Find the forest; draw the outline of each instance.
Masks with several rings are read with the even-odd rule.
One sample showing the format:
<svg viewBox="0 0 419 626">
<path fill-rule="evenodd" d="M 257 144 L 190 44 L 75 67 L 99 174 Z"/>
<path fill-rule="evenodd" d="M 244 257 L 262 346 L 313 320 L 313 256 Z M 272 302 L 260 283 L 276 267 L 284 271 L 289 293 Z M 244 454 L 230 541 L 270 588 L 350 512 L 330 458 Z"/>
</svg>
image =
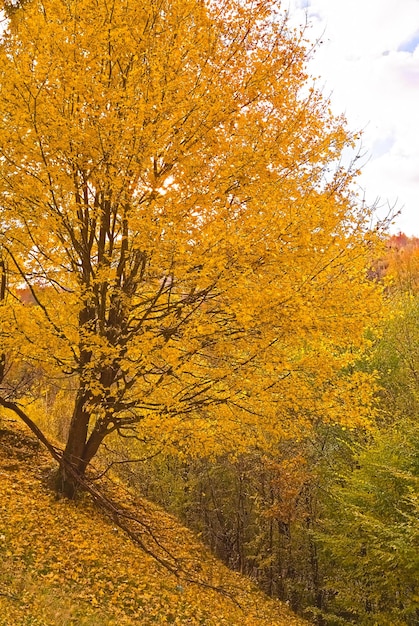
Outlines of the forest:
<svg viewBox="0 0 419 626">
<path fill-rule="evenodd" d="M 12 419 L 25 424 L 49 453 L 55 468 L 47 487 L 60 499 L 81 507 L 89 494 L 133 541 L 142 543 L 123 515 L 100 489 L 98 479 L 104 476 L 167 511 L 198 536 L 219 559 L 311 623 L 319 625 L 415 626 L 419 619 L 419 427 L 419 239 L 390 233 L 391 219 L 378 221 L 374 206 L 367 206 L 357 187 L 359 132 L 350 130 L 344 117 L 332 114 L 330 103 L 307 72 L 307 61 L 316 50 L 304 31 L 292 29 L 277 2 L 244 0 L 2 0 L 4 29 L 0 43 L 0 423 Z M 160 552 L 156 542 L 154 557 L 173 574 L 193 574 Z"/>
</svg>

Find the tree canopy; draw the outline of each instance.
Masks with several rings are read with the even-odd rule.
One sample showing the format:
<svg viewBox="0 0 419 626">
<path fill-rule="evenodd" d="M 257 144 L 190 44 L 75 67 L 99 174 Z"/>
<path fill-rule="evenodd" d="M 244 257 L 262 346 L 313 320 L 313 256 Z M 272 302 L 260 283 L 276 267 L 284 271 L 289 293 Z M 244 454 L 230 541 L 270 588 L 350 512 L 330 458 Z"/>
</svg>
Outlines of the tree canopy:
<svg viewBox="0 0 419 626">
<path fill-rule="evenodd" d="M 369 229 L 369 213 L 352 190 L 353 173 L 340 166 L 342 151 L 356 140 L 307 77 L 304 33 L 292 32 L 274 2 L 168 0 L 29 0 L 12 13 L 0 46 L 0 166 L 1 256 L 7 281 L 1 306 L 3 354 L 1 403 L 9 409 L 36 383 L 38 392 L 50 381 L 68 381 L 75 394 L 64 459 L 81 475 L 110 432 L 133 435 L 181 450 L 220 451 L 267 445 L 285 436 L 296 436 L 318 419 L 358 426 L 366 420 L 371 390 L 370 377 L 350 367 L 365 345 L 364 330 L 379 309 L 379 290 L 366 274 L 375 235 Z M 61 475 L 64 492 L 73 492 L 63 464 Z"/>
</svg>

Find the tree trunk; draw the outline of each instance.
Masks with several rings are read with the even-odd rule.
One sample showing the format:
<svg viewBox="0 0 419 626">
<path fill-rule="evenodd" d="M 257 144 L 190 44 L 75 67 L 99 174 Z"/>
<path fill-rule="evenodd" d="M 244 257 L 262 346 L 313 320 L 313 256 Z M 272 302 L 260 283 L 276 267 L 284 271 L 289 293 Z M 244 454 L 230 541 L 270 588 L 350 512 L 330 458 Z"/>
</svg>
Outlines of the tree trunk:
<svg viewBox="0 0 419 626">
<path fill-rule="evenodd" d="M 103 440 L 109 432 L 107 428 L 110 416 L 108 415 L 97 421 L 92 431 L 89 436 L 88 430 L 90 419 L 90 411 L 85 411 L 86 401 L 92 398 L 87 390 L 80 389 L 77 395 L 75 407 L 69 430 L 66 446 L 59 466 L 56 485 L 57 490 L 68 498 L 72 499 L 75 497 L 80 481 L 85 475 L 86 470 L 89 464 L 96 454 Z"/>
<path fill-rule="evenodd" d="M 86 403 L 90 395 L 87 389 L 82 386 L 78 390 L 73 413 L 66 444 L 58 471 L 56 485 L 57 491 L 71 499 L 75 497 L 78 485 L 78 477 L 83 478 L 87 465 L 84 461 L 84 453 L 88 435 L 88 430 L 90 418 L 90 414 L 85 408 Z"/>
</svg>

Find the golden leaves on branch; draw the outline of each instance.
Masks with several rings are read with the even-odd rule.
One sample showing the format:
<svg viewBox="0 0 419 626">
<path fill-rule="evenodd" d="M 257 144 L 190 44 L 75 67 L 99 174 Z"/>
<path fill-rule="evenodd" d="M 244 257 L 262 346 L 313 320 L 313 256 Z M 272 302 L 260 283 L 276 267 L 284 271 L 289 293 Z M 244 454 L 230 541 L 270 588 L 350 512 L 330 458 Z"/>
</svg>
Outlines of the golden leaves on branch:
<svg viewBox="0 0 419 626">
<path fill-rule="evenodd" d="M 153 3 L 120 2 L 110 11 L 106 2 L 48 0 L 41 11 L 37 2 L 29 2 L 22 12 L 17 11 L 3 40 L 0 98 L 0 190 L 4 231 L 0 242 L 8 256 L 11 276 L 4 333 L 5 350 L 32 365 L 41 363 L 45 381 L 69 378 L 80 387 L 72 421 L 90 419 L 77 436 L 86 437 L 102 419 L 109 427 L 137 420 L 144 432 L 173 434 L 173 442 L 197 434 L 197 447 L 245 446 L 296 435 L 316 420 L 365 422 L 368 380 L 351 379 L 351 367 L 365 349 L 365 328 L 373 324 L 380 310 L 380 288 L 366 277 L 375 235 L 369 231 L 369 211 L 359 204 L 351 186 L 353 174 L 336 165 L 344 148 L 356 140 L 305 75 L 306 51 L 299 35 L 291 33 L 272 2 L 246 3 L 227 0 L 207 5 L 190 0 L 165 3 L 157 13 Z M 35 303 L 26 307 L 18 300 L 21 288 L 28 289 Z"/>
</svg>

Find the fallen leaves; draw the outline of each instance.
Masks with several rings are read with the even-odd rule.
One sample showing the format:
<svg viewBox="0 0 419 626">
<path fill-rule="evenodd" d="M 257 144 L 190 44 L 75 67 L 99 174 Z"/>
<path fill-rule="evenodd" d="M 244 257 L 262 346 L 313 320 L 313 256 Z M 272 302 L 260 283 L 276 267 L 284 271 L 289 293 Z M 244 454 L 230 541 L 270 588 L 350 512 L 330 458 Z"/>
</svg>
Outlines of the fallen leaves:
<svg viewBox="0 0 419 626">
<path fill-rule="evenodd" d="M 227 589 L 234 589 L 234 599 L 213 590 L 178 579 L 131 542 L 122 531 L 107 521 L 87 498 L 78 503 L 58 499 L 45 482 L 51 470 L 48 457 L 23 434 L 4 429 L 0 433 L 0 538 L 0 625 L 63 626 L 127 626 L 137 624 L 165 624 L 221 626 L 239 624 L 244 626 L 303 625 L 303 621 L 293 616 L 284 605 L 268 599 L 251 585 L 249 581 L 228 570 L 207 553 L 190 532 L 183 528 L 172 518 L 154 506 L 140 502 L 151 523 L 160 525 L 155 532 L 173 539 L 169 549 L 177 550 L 177 555 L 192 560 L 201 557 L 199 577 L 214 585 L 221 584 Z M 17 456 L 21 459 L 19 463 L 14 463 Z"/>
</svg>

